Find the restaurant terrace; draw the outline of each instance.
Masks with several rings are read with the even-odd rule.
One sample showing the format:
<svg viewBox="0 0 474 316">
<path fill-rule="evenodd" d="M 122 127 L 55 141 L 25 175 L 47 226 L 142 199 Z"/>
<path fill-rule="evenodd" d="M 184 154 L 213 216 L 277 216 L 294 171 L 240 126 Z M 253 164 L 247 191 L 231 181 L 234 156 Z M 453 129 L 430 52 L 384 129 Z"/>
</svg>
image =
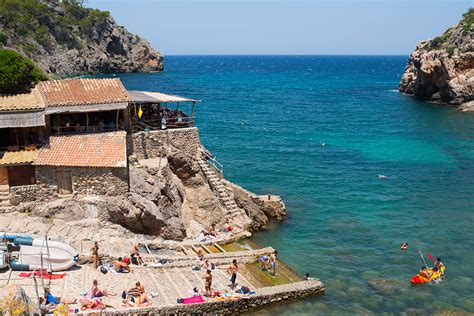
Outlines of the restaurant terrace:
<svg viewBox="0 0 474 316">
<path fill-rule="evenodd" d="M 127 91 L 119 79 L 73 78 L 69 79 L 40 82 L 30 93 L 16 95 L 0 96 L 0 186 L 6 193 L 14 186 L 36 185 L 39 177 L 56 187 L 57 191 L 71 193 L 73 179 L 87 173 L 91 174 L 91 168 L 100 168 L 93 171 L 95 177 L 106 168 L 119 168 L 107 170 L 115 175 L 119 174 L 120 186 L 127 182 L 124 172 L 116 170 L 128 168 L 126 164 L 112 164 L 105 166 L 102 163 L 104 151 L 90 150 L 90 146 L 81 146 L 86 143 L 100 144 L 105 139 L 111 139 L 116 153 L 126 153 L 125 136 L 116 136 L 139 132 L 148 132 L 154 130 L 179 129 L 194 126 L 196 100 L 158 92 L 138 91 Z M 72 152 L 77 151 L 74 160 L 62 163 L 60 144 L 73 144 Z M 41 159 L 46 153 L 58 157 L 54 165 L 49 166 Z M 189 113 L 182 112 L 187 105 Z M 42 174 L 38 175 L 38 170 L 42 170 Z M 78 173 L 78 168 L 84 168 Z"/>
</svg>

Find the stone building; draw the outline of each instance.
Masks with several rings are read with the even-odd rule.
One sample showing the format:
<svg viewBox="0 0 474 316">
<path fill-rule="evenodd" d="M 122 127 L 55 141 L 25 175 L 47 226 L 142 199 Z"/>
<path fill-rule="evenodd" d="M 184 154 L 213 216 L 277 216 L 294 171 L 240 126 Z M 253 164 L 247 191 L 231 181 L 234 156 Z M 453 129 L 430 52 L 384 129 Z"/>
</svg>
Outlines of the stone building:
<svg viewBox="0 0 474 316">
<path fill-rule="evenodd" d="M 21 202 L 28 201 L 39 201 L 71 194 L 96 194 L 121 195 L 129 189 L 128 156 L 135 153 L 141 158 L 152 158 L 160 155 L 163 140 L 174 143 L 190 154 L 198 147 L 199 141 L 194 123 L 194 110 L 195 100 L 155 92 L 127 91 L 119 79 L 85 79 L 81 78 L 41 82 L 28 94 L 9 96 L 0 96 L 0 211 L 4 211 Z M 191 104 L 190 115 L 185 114 L 179 106 L 184 103 Z M 177 103 L 174 110 L 168 106 L 173 103 Z M 173 130 L 180 130 L 173 138 Z"/>
</svg>

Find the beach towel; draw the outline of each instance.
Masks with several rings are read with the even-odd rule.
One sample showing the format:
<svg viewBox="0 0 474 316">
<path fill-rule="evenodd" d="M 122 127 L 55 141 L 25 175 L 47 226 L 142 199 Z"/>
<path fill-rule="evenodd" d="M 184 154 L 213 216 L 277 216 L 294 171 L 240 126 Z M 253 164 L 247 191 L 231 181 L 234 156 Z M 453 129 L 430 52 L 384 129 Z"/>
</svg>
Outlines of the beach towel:
<svg viewBox="0 0 474 316">
<path fill-rule="evenodd" d="M 205 302 L 205 301 L 201 295 L 197 296 L 195 296 L 182 299 L 184 300 L 180 303 L 185 304 L 192 304 L 201 303 Z"/>
<path fill-rule="evenodd" d="M 61 279 L 66 276 L 66 273 L 58 274 L 50 274 L 46 272 L 38 271 L 36 271 L 35 270 L 34 275 L 45 279 Z M 24 272 L 20 273 L 19 272 L 19 277 L 30 277 L 34 274 L 33 273 L 29 272 L 30 273 Z"/>
</svg>

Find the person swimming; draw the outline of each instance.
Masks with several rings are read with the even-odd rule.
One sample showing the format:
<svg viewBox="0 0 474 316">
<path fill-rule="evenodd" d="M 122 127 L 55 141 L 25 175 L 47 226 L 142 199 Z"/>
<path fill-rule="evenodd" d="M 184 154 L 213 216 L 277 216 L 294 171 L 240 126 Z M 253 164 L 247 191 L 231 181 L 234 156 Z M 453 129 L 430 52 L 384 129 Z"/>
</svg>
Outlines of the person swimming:
<svg viewBox="0 0 474 316">
<path fill-rule="evenodd" d="M 401 250 L 407 250 L 408 246 L 408 243 L 407 242 L 403 242 L 401 246 Z"/>
</svg>

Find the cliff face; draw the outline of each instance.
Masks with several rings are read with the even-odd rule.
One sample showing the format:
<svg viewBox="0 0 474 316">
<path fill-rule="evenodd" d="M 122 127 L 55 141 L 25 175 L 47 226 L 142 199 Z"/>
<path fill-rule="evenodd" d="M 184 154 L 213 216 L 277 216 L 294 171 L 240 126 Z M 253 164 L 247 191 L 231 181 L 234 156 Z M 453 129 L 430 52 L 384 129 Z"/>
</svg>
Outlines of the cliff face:
<svg viewBox="0 0 474 316">
<path fill-rule="evenodd" d="M 460 105 L 459 110 L 474 109 L 474 54 L 473 50 L 474 42 L 474 8 L 464 14 L 460 23 L 446 30 L 443 35 L 430 40 L 420 42 L 410 57 L 401 80 L 399 90 L 405 93 L 412 94 L 423 99 L 427 100 Z"/>
<path fill-rule="evenodd" d="M 108 12 L 83 7 L 79 0 L 33 0 L 29 1 L 5 0 L 0 3 L 0 47 L 10 48 L 18 51 L 35 61 L 44 72 L 61 75 L 106 73 L 111 72 L 147 72 L 163 70 L 163 58 L 160 53 L 151 47 L 149 43 L 138 36 L 130 33 L 122 26 L 117 25 Z"/>
<path fill-rule="evenodd" d="M 192 158 L 181 153 L 175 152 L 166 157 L 159 163 L 156 159 L 137 161 L 134 157 L 130 156 L 130 192 L 120 196 L 96 195 L 92 194 L 86 195 L 75 194 L 69 197 L 51 197 L 47 200 L 26 202 L 12 201 L 14 208 L 2 218 L 0 212 L 0 223 L 7 218 L 13 218 L 23 225 L 33 217 L 41 221 L 48 221 L 56 226 L 64 225 L 64 221 L 75 228 L 70 236 L 64 236 L 69 243 L 77 243 L 88 234 L 79 234 L 76 230 L 81 229 L 89 231 L 101 231 L 102 238 L 117 237 L 133 239 L 138 237 L 159 242 L 166 240 L 171 241 L 194 240 L 202 230 L 208 230 L 214 223 L 219 230 L 227 212 L 206 180 L 204 174 Z M 245 213 L 244 218 L 232 218 L 231 223 L 245 231 L 257 231 L 265 228 L 270 218 L 283 219 L 285 215 L 285 208 L 283 202 L 273 197 L 267 201 L 225 180 L 225 187 L 232 192 L 237 204 Z M 23 230 L 20 226 L 6 229 L 34 235 L 36 229 L 33 224 L 30 230 Z"/>
</svg>

